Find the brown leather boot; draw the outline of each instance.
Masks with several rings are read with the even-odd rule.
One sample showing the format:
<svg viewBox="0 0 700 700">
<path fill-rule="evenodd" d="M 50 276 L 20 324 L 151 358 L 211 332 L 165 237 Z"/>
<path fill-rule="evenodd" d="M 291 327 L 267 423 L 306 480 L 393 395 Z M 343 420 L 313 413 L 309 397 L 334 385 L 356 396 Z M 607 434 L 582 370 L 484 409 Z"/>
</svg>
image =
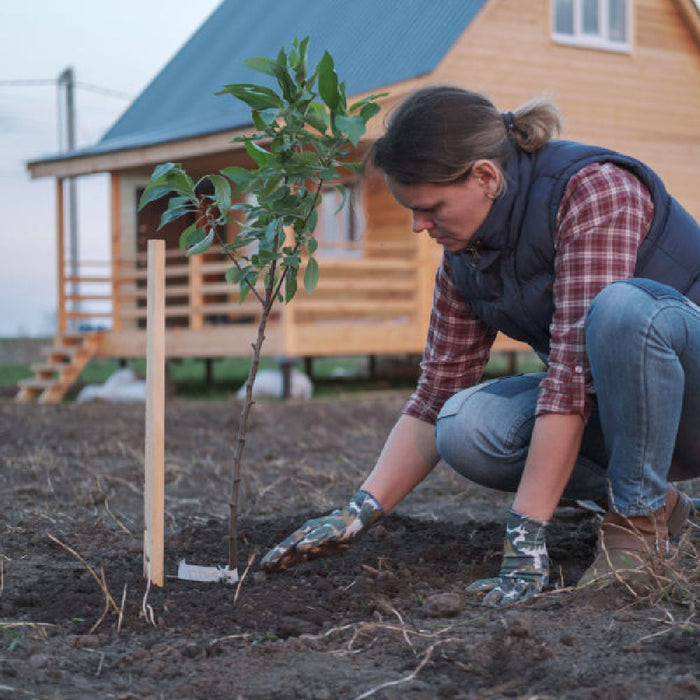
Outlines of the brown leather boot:
<svg viewBox="0 0 700 700">
<path fill-rule="evenodd" d="M 667 517 L 667 523 L 668 533 L 671 537 L 679 535 L 688 520 L 695 511 L 700 512 L 697 505 L 698 501 L 677 490 L 673 486 L 669 485 L 666 493 L 664 506 Z M 609 510 L 609 501 L 607 495 L 601 499 L 593 503 L 604 510 Z"/>
<path fill-rule="evenodd" d="M 665 506 L 647 516 L 624 516 L 617 513 L 609 512 L 605 515 L 598 536 L 597 554 L 593 563 L 584 573 L 578 584 L 580 586 L 596 583 L 606 585 L 616 581 L 643 585 L 651 581 L 653 571 L 651 567 L 654 557 L 665 557 L 668 552 L 669 517 Z"/>
</svg>

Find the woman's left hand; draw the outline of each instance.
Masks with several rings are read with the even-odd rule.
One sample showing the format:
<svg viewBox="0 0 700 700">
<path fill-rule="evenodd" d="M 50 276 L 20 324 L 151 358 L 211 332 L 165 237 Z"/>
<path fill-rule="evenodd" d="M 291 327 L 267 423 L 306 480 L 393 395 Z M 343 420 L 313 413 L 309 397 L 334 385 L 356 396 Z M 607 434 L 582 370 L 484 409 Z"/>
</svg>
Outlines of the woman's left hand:
<svg viewBox="0 0 700 700">
<path fill-rule="evenodd" d="M 546 547 L 545 534 L 548 523 L 532 519 L 511 510 L 507 521 L 502 564 L 498 576 L 494 578 L 479 580 L 467 587 L 468 592 L 488 592 L 483 600 L 484 604 L 495 606 L 506 606 L 526 599 L 541 592 L 549 580 L 549 560 Z"/>
</svg>

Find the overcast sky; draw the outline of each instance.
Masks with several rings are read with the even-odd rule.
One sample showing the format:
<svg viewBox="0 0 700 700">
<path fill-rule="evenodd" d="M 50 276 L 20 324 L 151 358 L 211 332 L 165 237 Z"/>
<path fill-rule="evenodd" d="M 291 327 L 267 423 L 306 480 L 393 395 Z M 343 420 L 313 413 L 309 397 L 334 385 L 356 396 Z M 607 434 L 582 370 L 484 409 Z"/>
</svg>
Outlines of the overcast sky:
<svg viewBox="0 0 700 700">
<path fill-rule="evenodd" d="M 79 86 L 76 92 L 77 146 L 93 145 L 221 1 L 213 0 L 2 0 L 0 7 L 0 208 L 2 227 L 0 234 L 0 336 L 53 333 L 56 295 L 55 220 L 55 181 L 51 178 L 31 181 L 26 170 L 26 161 L 59 151 L 56 78 L 66 67 L 73 67 Z M 109 203 L 105 175 L 79 179 L 81 257 L 85 259 L 108 258 Z"/>
</svg>

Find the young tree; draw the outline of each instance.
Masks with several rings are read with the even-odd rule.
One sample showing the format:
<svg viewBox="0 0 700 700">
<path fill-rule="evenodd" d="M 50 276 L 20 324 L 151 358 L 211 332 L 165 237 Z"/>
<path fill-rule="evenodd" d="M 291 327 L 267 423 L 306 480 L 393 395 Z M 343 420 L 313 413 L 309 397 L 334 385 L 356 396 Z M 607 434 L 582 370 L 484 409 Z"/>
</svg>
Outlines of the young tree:
<svg viewBox="0 0 700 700">
<path fill-rule="evenodd" d="M 161 219 L 161 226 L 194 213 L 196 220 L 181 233 L 180 246 L 188 256 L 204 253 L 216 240 L 232 263 L 226 274 L 227 281 L 240 286 L 240 301 L 252 294 L 260 304 L 261 310 L 235 445 L 230 506 L 229 570 L 237 567 L 237 527 L 239 484 L 248 416 L 253 403 L 252 393 L 270 311 L 276 301 L 287 303 L 294 299 L 303 258 L 306 263 L 302 284 L 310 295 L 317 284 L 319 269 L 314 254 L 318 246 L 314 236 L 322 188 L 339 180 L 342 170 L 359 171 L 359 164 L 343 160 L 364 134 L 367 121 L 380 110 L 374 94 L 348 106 L 344 82 L 339 81 L 331 55 L 326 51 L 311 73 L 306 65 L 309 36 L 300 41 L 295 39 L 289 52 L 282 48 L 275 59 L 258 57 L 245 60 L 246 66 L 274 78 L 275 87 L 255 84 L 228 84 L 218 94 L 229 94 L 249 105 L 256 133 L 238 138 L 256 165 L 251 168 L 232 166 L 194 181 L 178 163 L 167 163 L 156 167 L 141 198 L 139 209 L 162 197 L 169 196 L 168 206 Z M 232 220 L 239 226 L 233 242 L 225 242 L 220 231 Z M 234 203 L 234 198 L 249 193 L 256 195 L 247 201 Z M 243 210 L 242 222 L 232 217 L 234 210 Z M 338 183 L 342 196 L 345 205 L 345 189 Z"/>
</svg>

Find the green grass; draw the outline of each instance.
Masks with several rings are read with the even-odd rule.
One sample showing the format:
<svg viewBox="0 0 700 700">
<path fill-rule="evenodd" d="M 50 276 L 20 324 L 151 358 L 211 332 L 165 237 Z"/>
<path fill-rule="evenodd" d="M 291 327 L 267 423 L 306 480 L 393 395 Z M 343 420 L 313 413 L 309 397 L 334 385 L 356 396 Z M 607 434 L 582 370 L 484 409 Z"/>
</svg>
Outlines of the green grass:
<svg viewBox="0 0 700 700">
<path fill-rule="evenodd" d="M 0 364 L 0 387 L 12 387 L 17 385 L 18 381 L 32 377 L 29 363 L 17 362 L 5 362 Z"/>
<path fill-rule="evenodd" d="M 374 378 L 369 377 L 367 358 L 363 357 L 329 357 L 315 359 L 313 363 L 314 395 L 319 396 L 348 391 L 360 391 L 390 389 L 409 389 L 413 387 L 417 378 L 417 363 L 399 357 L 396 361 L 385 358 L 380 361 Z M 228 397 L 241 386 L 247 377 L 250 365 L 250 358 L 223 358 L 212 361 L 212 384 L 206 385 L 206 365 L 203 360 L 191 359 L 168 361 L 167 374 L 169 382 L 174 385 L 176 395 L 185 397 L 218 399 Z M 75 396 L 81 387 L 87 384 L 101 384 L 120 368 L 116 360 L 95 359 L 88 364 L 67 396 L 69 400 Z M 0 362 L 0 388 L 14 388 L 19 380 L 31 377 L 30 363 L 24 362 Z M 508 373 L 509 365 L 507 355 L 495 352 L 486 369 L 485 377 L 501 376 Z M 519 354 L 517 363 L 516 372 L 531 372 L 542 370 L 542 364 L 537 357 L 531 354 Z M 146 376 L 146 364 L 144 359 L 128 360 L 127 364 L 141 377 Z M 262 359 L 260 369 L 273 369 L 279 366 L 273 359 Z M 303 372 L 305 364 L 301 363 L 295 366 Z"/>
</svg>

